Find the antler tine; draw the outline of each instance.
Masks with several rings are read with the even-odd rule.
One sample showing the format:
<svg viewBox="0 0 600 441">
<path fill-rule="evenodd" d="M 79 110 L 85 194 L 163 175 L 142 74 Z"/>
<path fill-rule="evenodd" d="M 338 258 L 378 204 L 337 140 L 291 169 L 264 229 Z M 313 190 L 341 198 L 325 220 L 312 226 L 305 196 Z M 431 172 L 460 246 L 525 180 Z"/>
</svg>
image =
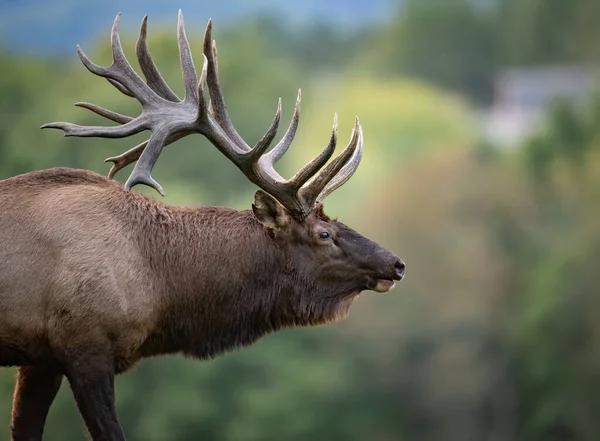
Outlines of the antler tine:
<svg viewBox="0 0 600 441">
<path fill-rule="evenodd" d="M 136 161 L 144 150 L 150 140 L 146 140 L 135 147 L 119 155 L 107 158 L 103 162 L 112 162 L 113 164 L 108 174 L 108 178 L 112 179 L 117 172 L 125 167 L 130 164 Z"/>
<path fill-rule="evenodd" d="M 362 147 L 362 136 L 358 117 L 356 117 L 355 126 L 354 126 L 351 139 L 348 145 L 341 153 L 318 174 L 313 177 L 305 186 L 300 189 L 299 194 L 308 204 L 312 206 L 330 181 L 336 177 L 336 176 L 348 162 L 359 147 Z"/>
<path fill-rule="evenodd" d="M 149 140 L 146 140 L 129 150 L 119 155 L 111 157 L 105 159 L 104 162 L 112 162 L 113 164 L 109 172 L 108 176 L 111 180 L 116 173 L 130 164 L 137 161 L 148 144 Z M 188 135 L 187 133 L 181 132 L 174 134 L 165 141 L 163 148 Z"/>
<path fill-rule="evenodd" d="M 125 94 L 132 94 L 127 89 L 127 93 L 123 92 L 119 87 L 120 86 L 123 87 L 119 82 L 114 80 L 111 75 L 108 68 L 100 66 L 92 62 L 83 51 L 80 45 L 77 45 L 76 47 L 80 59 L 82 63 L 90 72 L 94 74 L 105 78 L 112 84 Z M 118 86 L 114 83 L 116 82 L 119 86 Z"/>
<path fill-rule="evenodd" d="M 143 18 L 138 39 L 136 45 L 136 52 L 139 64 L 148 85 L 153 91 L 163 98 L 173 102 L 179 102 L 180 100 L 167 84 L 161 75 L 150 53 L 147 42 L 147 20 L 148 16 L 146 14 Z"/>
<path fill-rule="evenodd" d="M 208 87 L 207 82 L 207 77 L 208 61 L 206 56 L 202 53 L 203 60 L 203 64 L 199 81 L 197 86 L 198 104 L 198 116 L 199 120 L 208 120 L 211 114 L 210 103 L 210 97 L 207 91 Z"/>
<path fill-rule="evenodd" d="M 246 143 L 235 129 L 228 115 L 225 102 L 220 85 L 218 74 L 218 59 L 216 43 L 212 38 L 212 19 L 209 19 L 205 31 L 203 46 L 203 53 L 207 58 L 208 62 L 207 81 L 212 109 L 212 114 L 219 125 L 229 138 L 241 149 L 247 151 L 252 148 Z"/>
<path fill-rule="evenodd" d="M 211 89 L 214 85 L 209 82 L 209 73 L 210 63 L 207 56 L 203 54 L 204 61 L 201 76 L 197 87 L 198 95 L 198 113 L 197 122 L 203 126 L 199 131 L 209 138 L 214 145 L 240 168 L 247 176 L 251 173 L 250 169 L 253 163 L 267 150 L 276 134 L 281 116 L 281 100 L 279 100 L 275 117 L 268 130 L 259 141 L 254 148 L 250 149 L 245 142 L 240 145 L 230 138 L 224 127 L 216 119 L 211 106 L 212 102 L 210 97 Z"/>
<path fill-rule="evenodd" d="M 83 108 L 90 110 L 95 113 L 108 119 L 118 123 L 125 124 L 133 120 L 134 118 L 114 112 L 91 103 L 83 102 L 79 102 L 74 104 L 75 106 Z"/>
<path fill-rule="evenodd" d="M 125 95 L 130 97 L 135 98 L 135 95 L 126 87 L 119 82 L 111 78 L 106 78 L 108 82 Z M 80 56 L 83 54 L 81 51 Z"/>
<path fill-rule="evenodd" d="M 294 175 L 290 180 L 295 191 L 297 191 L 324 166 L 334 153 L 337 143 L 337 124 L 338 126 L 337 114 L 334 114 L 334 119 L 332 131 L 329 144 L 321 153 Z"/>
<path fill-rule="evenodd" d="M 299 122 L 301 102 L 301 90 L 299 89 L 295 106 L 292 118 L 288 128 L 280 141 L 270 152 L 265 155 L 265 160 L 267 160 L 271 166 L 281 159 L 290 147 L 295 135 Z"/>
<path fill-rule="evenodd" d="M 350 158 L 342 168 L 335 176 L 325 187 L 318 196 L 317 199 L 321 201 L 334 191 L 347 182 L 353 175 L 357 169 L 362 159 L 363 143 L 363 136 L 362 127 L 359 125 L 358 143 L 357 147 Z"/>
<path fill-rule="evenodd" d="M 122 46 L 120 41 L 119 30 L 120 13 L 118 13 L 115 18 L 111 32 L 111 41 L 113 60 L 113 64 L 107 69 L 111 74 L 109 77 L 117 81 L 132 93 L 142 104 L 157 96 L 133 69 L 129 63 L 123 51 Z"/>
<path fill-rule="evenodd" d="M 170 124 L 166 124 L 158 127 L 149 140 L 145 148 L 141 154 L 133 170 L 125 184 L 125 190 L 130 191 L 132 187 L 138 184 L 143 184 L 151 187 L 158 191 L 163 196 L 165 195 L 164 191 L 160 185 L 152 178 L 151 173 L 152 169 L 162 150 L 169 136 L 178 128 Z"/>
<path fill-rule="evenodd" d="M 64 136 L 92 137 L 121 138 L 133 135 L 141 132 L 149 128 L 144 120 L 137 118 L 127 123 L 119 126 L 82 126 L 75 124 L 64 122 L 57 122 L 45 124 L 40 128 L 54 128 L 64 130 Z"/>
<path fill-rule="evenodd" d="M 276 113 L 274 118 L 268 130 L 258 142 L 252 150 L 246 154 L 250 161 L 254 162 L 258 161 L 260 157 L 264 154 L 269 147 L 277 133 L 281 117 L 282 107 L 282 103 L 281 98 L 279 98 Z"/>
<path fill-rule="evenodd" d="M 111 31 L 111 45 L 113 57 L 113 63 L 108 67 L 102 67 L 92 62 L 85 54 L 79 45 L 77 45 L 77 51 L 82 62 L 87 69 L 94 74 L 105 78 L 120 91 L 126 95 L 134 97 L 143 104 L 154 99 L 156 95 L 133 69 L 127 60 L 122 49 L 119 36 L 119 26 L 120 12 L 115 19 Z"/>
<path fill-rule="evenodd" d="M 198 80 L 196 70 L 194 65 L 190 47 L 186 34 L 184 24 L 183 17 L 181 9 L 179 8 L 177 28 L 179 53 L 185 90 L 185 96 L 184 101 L 189 100 L 197 100 L 197 86 Z"/>
</svg>

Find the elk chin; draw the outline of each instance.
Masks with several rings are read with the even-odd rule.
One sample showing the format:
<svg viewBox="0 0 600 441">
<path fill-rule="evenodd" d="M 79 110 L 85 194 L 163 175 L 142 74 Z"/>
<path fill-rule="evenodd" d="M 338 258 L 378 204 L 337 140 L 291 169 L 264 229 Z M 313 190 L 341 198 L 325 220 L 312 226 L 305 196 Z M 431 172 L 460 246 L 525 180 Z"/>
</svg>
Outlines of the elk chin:
<svg viewBox="0 0 600 441">
<path fill-rule="evenodd" d="M 389 291 L 395 287 L 395 280 L 369 278 L 367 284 L 367 288 L 373 291 L 380 293 L 385 293 Z"/>
</svg>

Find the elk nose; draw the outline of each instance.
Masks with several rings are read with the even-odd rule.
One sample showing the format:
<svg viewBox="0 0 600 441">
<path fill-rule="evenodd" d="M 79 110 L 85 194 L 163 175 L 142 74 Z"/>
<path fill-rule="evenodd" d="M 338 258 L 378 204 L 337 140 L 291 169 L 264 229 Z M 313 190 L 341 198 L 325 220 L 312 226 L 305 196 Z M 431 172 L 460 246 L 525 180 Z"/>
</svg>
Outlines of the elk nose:
<svg viewBox="0 0 600 441">
<path fill-rule="evenodd" d="M 396 273 L 396 275 L 400 281 L 405 275 L 405 270 L 406 266 L 404 262 L 402 260 L 398 259 L 395 264 L 394 266 Z"/>
</svg>

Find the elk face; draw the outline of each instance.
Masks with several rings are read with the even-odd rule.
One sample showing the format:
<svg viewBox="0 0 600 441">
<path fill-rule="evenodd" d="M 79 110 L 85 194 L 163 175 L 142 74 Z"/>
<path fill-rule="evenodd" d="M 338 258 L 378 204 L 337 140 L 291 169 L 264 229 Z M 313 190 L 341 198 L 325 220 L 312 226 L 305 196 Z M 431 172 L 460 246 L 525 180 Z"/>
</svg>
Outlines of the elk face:
<svg viewBox="0 0 600 441">
<path fill-rule="evenodd" d="M 403 279 L 405 272 L 405 264 L 399 257 L 340 222 L 329 218 L 323 211 L 323 205 L 319 203 L 303 221 L 295 220 L 276 200 L 260 190 L 256 195 L 253 210 L 258 220 L 273 231 L 274 235 L 285 249 L 297 272 L 312 282 L 316 296 L 328 296 L 343 299 L 354 296 L 364 290 L 371 290 L 379 292 L 386 292 L 393 288 L 396 281 Z"/>
</svg>

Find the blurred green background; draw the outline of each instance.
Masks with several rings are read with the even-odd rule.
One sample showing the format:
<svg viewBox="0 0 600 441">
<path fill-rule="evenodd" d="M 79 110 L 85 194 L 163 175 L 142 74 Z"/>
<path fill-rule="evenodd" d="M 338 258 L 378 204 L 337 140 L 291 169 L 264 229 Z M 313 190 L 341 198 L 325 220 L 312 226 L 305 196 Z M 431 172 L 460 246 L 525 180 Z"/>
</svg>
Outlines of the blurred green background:
<svg viewBox="0 0 600 441">
<path fill-rule="evenodd" d="M 206 21 L 212 16 L 219 53 L 221 82 L 233 122 L 250 144 L 257 141 L 269 125 L 279 96 L 284 100 L 284 128 L 291 115 L 297 88 L 303 88 L 303 107 L 298 137 L 278 169 L 288 177 L 327 144 L 334 111 L 340 115 L 340 144 L 348 142 L 355 113 L 360 116 L 365 138 L 364 159 L 355 177 L 326 200 L 326 211 L 399 254 L 407 263 L 407 278 L 386 296 L 367 292 L 356 301 L 349 318 L 342 324 L 279 332 L 250 347 L 205 363 L 176 357 L 147 360 L 117 380 L 118 410 L 129 441 L 261 440 L 398 441 L 559 441 L 600 439 L 600 325 L 596 315 L 600 309 L 600 99 L 596 96 L 600 49 L 600 0 L 444 0 L 289 2 L 228 0 L 216 5 L 209 2 L 107 1 L 98 3 L 0 0 L 0 179 L 51 166 L 74 166 L 108 173 L 104 158 L 120 153 L 146 138 L 118 140 L 63 138 L 60 132 L 38 128 L 50 120 L 105 125 L 101 118 L 71 104 L 85 100 L 135 117 L 140 105 L 85 70 L 73 49 L 78 42 L 96 64 L 110 64 L 109 31 L 116 12 L 122 11 L 122 40 L 134 66 L 133 48 L 142 15 L 149 14 L 149 46 L 160 69 L 177 94 L 182 92 L 175 31 L 177 9 L 182 6 L 195 60 L 201 60 L 201 39 Z M 249 208 L 255 188 L 201 136 L 191 136 L 165 149 L 153 172 L 171 203 L 199 203 Z M 65 381 L 49 417 L 45 440 L 84 440 L 84 428 Z M 15 369 L 0 371 L 0 436 L 7 439 Z M 131 166 L 116 176 L 126 180 Z"/>
</svg>

